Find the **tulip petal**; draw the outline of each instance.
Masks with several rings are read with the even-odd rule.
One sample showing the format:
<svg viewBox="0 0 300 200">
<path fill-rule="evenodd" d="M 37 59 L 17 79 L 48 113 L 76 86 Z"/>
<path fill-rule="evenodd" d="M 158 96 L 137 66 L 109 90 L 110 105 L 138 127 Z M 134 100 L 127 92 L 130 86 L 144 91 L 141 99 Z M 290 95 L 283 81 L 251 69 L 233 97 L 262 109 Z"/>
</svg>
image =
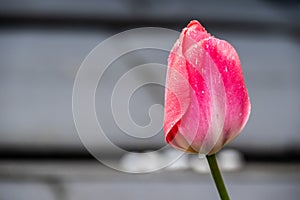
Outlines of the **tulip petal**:
<svg viewBox="0 0 300 200">
<path fill-rule="evenodd" d="M 245 84 L 244 80 L 241 66 L 239 58 L 237 53 L 233 46 L 226 41 L 217 39 L 212 37 L 204 41 L 203 46 L 208 53 L 211 58 L 218 68 L 220 75 L 222 78 L 225 90 L 226 96 L 226 112 L 223 133 L 222 145 L 226 144 L 238 135 L 244 127 L 249 117 L 251 107 L 249 98 L 247 90 Z"/>
<path fill-rule="evenodd" d="M 225 91 L 223 82 L 219 74 L 218 68 L 203 47 L 203 40 L 186 51 L 185 56 L 187 60 L 187 67 L 189 74 L 189 82 L 195 93 L 197 97 L 199 109 L 199 118 L 195 118 L 192 120 L 198 119 L 199 126 L 194 140 L 192 146 L 197 149 L 198 152 L 205 154 L 209 153 L 213 149 L 217 142 L 219 137 L 221 137 L 225 119 Z M 185 133 L 185 137 L 189 137 L 190 133 Z"/>
<path fill-rule="evenodd" d="M 164 130 L 166 134 L 166 139 L 169 144 L 177 143 L 173 145 L 174 147 L 181 146 L 186 146 L 186 144 L 178 145 L 186 142 L 181 140 L 183 139 L 181 138 L 178 139 L 179 135 L 177 137 L 178 128 L 181 119 L 183 115 L 186 111 L 189 105 L 190 100 L 189 91 L 188 76 L 186 68 L 186 62 L 182 54 L 181 45 L 180 41 L 177 41 L 174 46 L 168 60 L 169 66 L 167 73 L 166 83 L 165 102 L 167 102 L 165 106 Z"/>
</svg>

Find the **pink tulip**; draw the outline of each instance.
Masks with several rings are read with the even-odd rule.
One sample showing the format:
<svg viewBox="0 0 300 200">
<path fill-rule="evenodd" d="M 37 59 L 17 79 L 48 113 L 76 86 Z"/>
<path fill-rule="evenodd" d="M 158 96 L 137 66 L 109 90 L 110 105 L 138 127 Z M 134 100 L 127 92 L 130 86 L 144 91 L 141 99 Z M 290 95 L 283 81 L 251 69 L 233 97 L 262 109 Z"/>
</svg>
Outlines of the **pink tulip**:
<svg viewBox="0 0 300 200">
<path fill-rule="evenodd" d="M 249 117 L 251 106 L 247 90 L 245 85 L 240 62 L 238 55 L 234 48 L 228 42 L 216 38 L 207 33 L 198 21 L 193 20 L 184 28 L 170 53 L 168 61 L 168 68 L 166 81 L 165 102 L 165 111 L 164 128 L 166 140 L 172 146 L 183 151 L 193 153 L 200 153 L 208 155 L 214 154 L 231 141 L 242 131 Z"/>
</svg>

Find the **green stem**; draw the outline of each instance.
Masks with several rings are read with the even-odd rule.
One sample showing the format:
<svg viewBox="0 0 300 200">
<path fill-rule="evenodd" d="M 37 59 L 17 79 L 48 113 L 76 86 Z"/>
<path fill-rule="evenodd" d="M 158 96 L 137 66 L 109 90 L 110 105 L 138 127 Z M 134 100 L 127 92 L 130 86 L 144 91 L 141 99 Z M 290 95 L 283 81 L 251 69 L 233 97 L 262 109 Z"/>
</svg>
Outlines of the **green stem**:
<svg viewBox="0 0 300 200">
<path fill-rule="evenodd" d="M 215 154 L 211 155 L 207 155 L 206 157 L 210 167 L 211 173 L 220 196 L 221 200 L 230 200 L 230 198 L 227 192 L 222 176 L 217 163 L 216 156 Z"/>
</svg>

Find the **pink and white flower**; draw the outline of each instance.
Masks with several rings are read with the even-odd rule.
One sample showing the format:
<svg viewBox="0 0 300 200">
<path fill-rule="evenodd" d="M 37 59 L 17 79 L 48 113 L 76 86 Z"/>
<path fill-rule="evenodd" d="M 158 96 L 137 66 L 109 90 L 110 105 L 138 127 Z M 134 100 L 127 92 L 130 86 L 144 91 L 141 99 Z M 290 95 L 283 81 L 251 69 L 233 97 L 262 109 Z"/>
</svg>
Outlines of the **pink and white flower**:
<svg viewBox="0 0 300 200">
<path fill-rule="evenodd" d="M 241 64 L 237 53 L 234 48 L 228 42 L 216 38 L 210 35 L 201 25 L 198 21 L 193 20 L 182 31 L 169 56 L 166 82 L 165 101 L 165 109 L 164 128 L 166 140 L 172 146 L 183 151 L 193 153 L 200 153 L 208 155 L 214 154 L 231 141 L 242 131 L 249 117 L 251 105 L 242 72 Z"/>
</svg>

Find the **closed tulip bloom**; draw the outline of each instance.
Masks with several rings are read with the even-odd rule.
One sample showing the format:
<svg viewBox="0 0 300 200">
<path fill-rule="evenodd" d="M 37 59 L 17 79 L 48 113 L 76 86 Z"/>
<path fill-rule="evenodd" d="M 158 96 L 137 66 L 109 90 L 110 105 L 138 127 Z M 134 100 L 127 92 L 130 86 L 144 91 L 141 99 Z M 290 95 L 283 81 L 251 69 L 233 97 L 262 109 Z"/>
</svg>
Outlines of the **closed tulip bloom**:
<svg viewBox="0 0 300 200">
<path fill-rule="evenodd" d="M 249 117 L 250 111 L 250 101 L 243 77 L 241 65 L 238 55 L 233 46 L 223 40 L 218 39 L 210 35 L 201 25 L 198 21 L 194 20 L 189 23 L 187 27 L 183 29 L 169 56 L 167 75 L 166 79 L 164 128 L 166 140 L 172 146 L 185 152 L 196 153 L 211 155 L 217 152 L 225 145 L 234 139 L 243 129 Z"/>
</svg>

